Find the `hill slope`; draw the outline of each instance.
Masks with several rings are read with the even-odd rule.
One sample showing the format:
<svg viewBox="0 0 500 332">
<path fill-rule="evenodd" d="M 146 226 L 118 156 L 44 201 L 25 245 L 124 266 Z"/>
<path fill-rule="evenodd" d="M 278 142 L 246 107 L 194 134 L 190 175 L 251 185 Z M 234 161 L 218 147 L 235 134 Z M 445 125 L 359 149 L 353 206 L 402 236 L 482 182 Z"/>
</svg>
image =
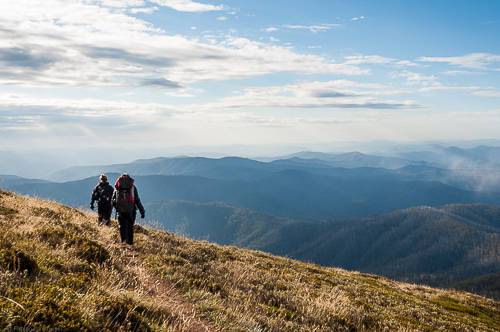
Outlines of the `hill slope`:
<svg viewBox="0 0 500 332">
<path fill-rule="evenodd" d="M 257 252 L 189 240 L 168 233 L 138 228 L 136 246 L 128 249 L 118 243 L 116 229 L 96 226 L 93 216 L 50 202 L 0 192 L 0 328 L 27 327 L 38 329 L 48 327 L 66 330 L 153 330 L 170 329 L 190 331 L 217 330 L 321 331 L 332 330 L 422 330 L 429 329 L 494 331 L 500 329 L 500 306 L 498 302 L 469 294 L 395 282 L 379 277 L 312 265 Z"/>
<path fill-rule="evenodd" d="M 228 244 L 255 249 L 329 266 L 335 266 L 383 275 L 400 280 L 420 282 L 440 287 L 456 287 L 479 292 L 483 295 L 498 297 L 498 291 L 476 283 L 484 279 L 468 280 L 500 272 L 500 206 L 473 204 L 448 205 L 439 208 L 419 207 L 396 211 L 390 213 L 362 219 L 332 222 L 309 222 L 278 218 L 249 210 L 221 204 L 203 204 L 192 202 L 166 201 L 146 205 L 150 218 L 159 222 L 165 229 L 197 239 L 204 239 L 221 244 Z"/>
</svg>

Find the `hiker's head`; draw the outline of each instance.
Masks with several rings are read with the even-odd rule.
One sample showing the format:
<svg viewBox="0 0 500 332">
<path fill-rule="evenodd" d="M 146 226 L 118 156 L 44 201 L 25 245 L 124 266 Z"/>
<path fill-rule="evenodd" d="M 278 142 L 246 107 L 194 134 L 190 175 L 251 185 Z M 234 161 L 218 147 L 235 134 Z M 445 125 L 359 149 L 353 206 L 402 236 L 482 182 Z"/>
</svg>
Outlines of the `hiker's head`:
<svg viewBox="0 0 500 332">
<path fill-rule="evenodd" d="M 124 173 L 120 176 L 126 178 L 130 178 L 130 175 L 128 173 Z"/>
<path fill-rule="evenodd" d="M 108 181 L 108 179 L 106 175 L 105 174 L 101 174 L 99 178 L 100 182 L 103 183 L 107 183 Z"/>
</svg>

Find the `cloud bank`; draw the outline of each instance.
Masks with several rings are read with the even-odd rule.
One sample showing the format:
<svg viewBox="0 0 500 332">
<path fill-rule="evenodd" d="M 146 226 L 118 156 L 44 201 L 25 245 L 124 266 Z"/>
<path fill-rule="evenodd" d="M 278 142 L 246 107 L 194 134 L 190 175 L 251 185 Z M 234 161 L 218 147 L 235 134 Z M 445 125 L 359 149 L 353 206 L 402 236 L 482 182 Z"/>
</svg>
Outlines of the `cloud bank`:
<svg viewBox="0 0 500 332">
<path fill-rule="evenodd" d="M 167 33 L 136 17 L 129 15 L 127 11 L 145 4 L 141 1 L 114 2 L 49 0 L 42 2 L 19 0 L 14 3 L 2 2 L 0 9 L 0 84 L 36 85 L 142 86 L 147 82 L 172 82 L 168 84 L 154 84 L 168 88 L 175 88 L 200 81 L 217 81 L 246 78 L 281 72 L 312 74 L 326 73 L 344 75 L 355 75 L 368 74 L 367 70 L 352 64 L 335 63 L 322 56 L 298 53 L 286 47 L 228 35 L 219 40 L 207 42 Z M 221 6 L 205 5 L 190 1 L 158 1 L 155 4 L 186 11 L 221 10 Z"/>
</svg>

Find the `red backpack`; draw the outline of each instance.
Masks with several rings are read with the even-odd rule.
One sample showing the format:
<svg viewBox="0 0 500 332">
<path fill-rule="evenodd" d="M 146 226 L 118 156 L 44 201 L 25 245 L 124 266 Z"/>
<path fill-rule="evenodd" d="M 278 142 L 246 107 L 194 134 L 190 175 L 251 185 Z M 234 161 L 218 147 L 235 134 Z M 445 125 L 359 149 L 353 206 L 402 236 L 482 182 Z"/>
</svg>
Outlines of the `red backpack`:
<svg viewBox="0 0 500 332">
<path fill-rule="evenodd" d="M 121 175 L 117 180 L 115 184 L 115 188 L 117 192 L 116 197 L 115 207 L 117 212 L 123 214 L 127 214 L 132 215 L 135 209 L 134 184 L 134 180 L 130 176 L 126 175 Z"/>
</svg>

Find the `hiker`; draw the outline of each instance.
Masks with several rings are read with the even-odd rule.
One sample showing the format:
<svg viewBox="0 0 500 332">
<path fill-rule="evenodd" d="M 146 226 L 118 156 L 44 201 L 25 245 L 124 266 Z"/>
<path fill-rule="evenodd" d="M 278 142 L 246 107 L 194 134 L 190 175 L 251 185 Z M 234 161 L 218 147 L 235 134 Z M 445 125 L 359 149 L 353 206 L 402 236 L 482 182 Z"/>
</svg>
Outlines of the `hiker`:
<svg viewBox="0 0 500 332">
<path fill-rule="evenodd" d="M 111 201 L 113 193 L 113 187 L 109 183 L 106 175 L 102 174 L 99 178 L 99 182 L 97 186 L 93 189 L 90 206 L 93 211 L 95 207 L 94 205 L 97 200 L 98 211 L 98 222 L 100 225 L 104 224 L 109 226 L 112 212 L 112 205 Z"/>
<path fill-rule="evenodd" d="M 134 179 L 129 176 L 128 174 L 124 173 L 116 180 L 112 201 L 118 215 L 118 219 L 121 239 L 122 243 L 133 244 L 133 230 L 136 218 L 137 210 L 138 208 L 142 219 L 145 219 L 145 211 L 139 197 L 137 188 L 134 184 Z"/>
</svg>

